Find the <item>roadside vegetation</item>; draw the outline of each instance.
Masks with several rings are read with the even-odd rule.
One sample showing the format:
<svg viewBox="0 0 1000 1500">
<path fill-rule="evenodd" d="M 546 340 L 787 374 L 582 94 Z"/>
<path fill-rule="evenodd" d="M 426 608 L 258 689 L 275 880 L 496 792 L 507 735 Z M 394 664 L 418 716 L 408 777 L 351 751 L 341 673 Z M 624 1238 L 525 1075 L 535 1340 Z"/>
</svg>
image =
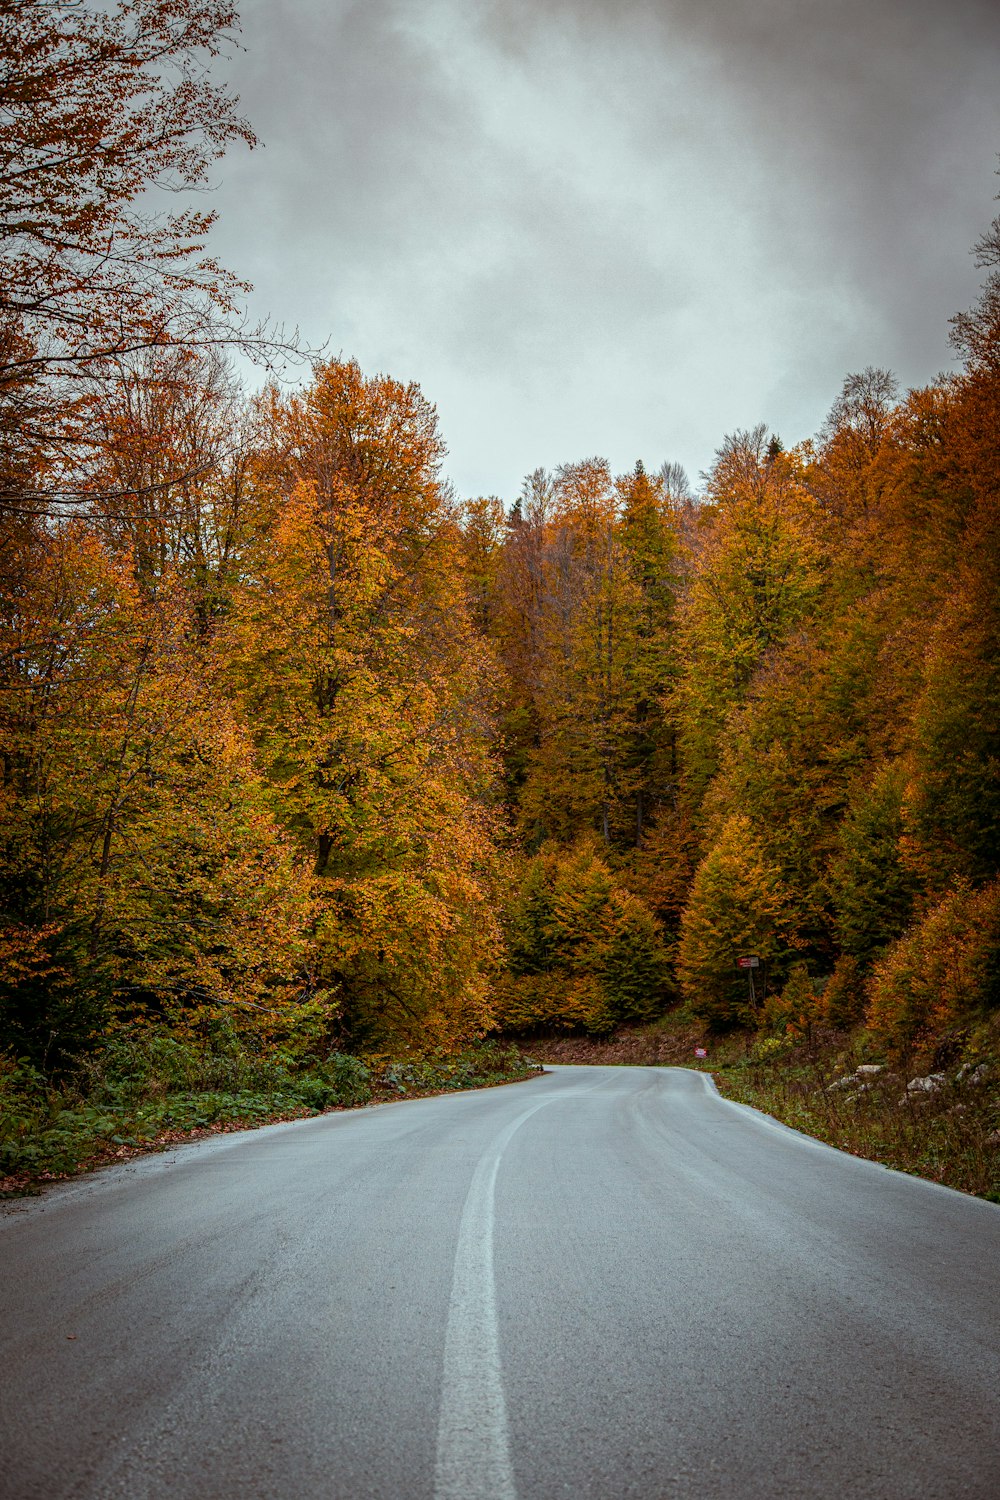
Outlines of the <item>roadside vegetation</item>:
<svg viewBox="0 0 1000 1500">
<path fill-rule="evenodd" d="M 215 1132 L 313 1116 L 327 1111 L 520 1081 L 540 1071 L 511 1045 L 481 1043 L 447 1054 L 363 1058 L 335 1052 L 323 1059 L 280 1052 L 251 1052 L 233 1034 L 200 1044 L 152 1032 L 111 1042 L 88 1056 L 74 1074 L 56 1083 L 26 1061 L 0 1063 L 0 1197 L 11 1197 L 38 1190 L 42 1185 L 146 1151 L 165 1149 Z"/>
</svg>

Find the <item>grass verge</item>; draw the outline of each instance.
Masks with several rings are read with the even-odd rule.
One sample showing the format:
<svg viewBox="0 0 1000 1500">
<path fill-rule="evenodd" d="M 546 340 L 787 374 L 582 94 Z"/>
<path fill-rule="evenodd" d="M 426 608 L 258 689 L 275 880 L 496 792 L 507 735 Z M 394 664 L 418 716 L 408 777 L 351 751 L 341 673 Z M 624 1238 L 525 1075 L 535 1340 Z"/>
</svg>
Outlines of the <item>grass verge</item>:
<svg viewBox="0 0 1000 1500">
<path fill-rule="evenodd" d="M 235 1041 L 202 1045 L 154 1033 L 141 1039 L 115 1040 L 86 1060 L 72 1078 L 55 1083 L 25 1062 L 0 1058 L 0 1198 L 33 1194 L 50 1183 L 146 1152 L 165 1149 L 215 1133 L 242 1129 L 368 1104 L 520 1081 L 539 1071 L 512 1045 L 481 1043 L 454 1054 L 435 1053 L 413 1058 L 356 1057 L 338 1052 L 323 1060 L 254 1054 Z"/>
</svg>

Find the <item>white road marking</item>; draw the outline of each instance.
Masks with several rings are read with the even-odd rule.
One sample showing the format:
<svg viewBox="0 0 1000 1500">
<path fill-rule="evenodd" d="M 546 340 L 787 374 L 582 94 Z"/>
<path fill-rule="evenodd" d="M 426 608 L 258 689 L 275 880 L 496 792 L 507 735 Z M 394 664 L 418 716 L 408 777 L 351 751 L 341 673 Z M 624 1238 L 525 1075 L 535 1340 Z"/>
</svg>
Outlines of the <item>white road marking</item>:
<svg viewBox="0 0 1000 1500">
<path fill-rule="evenodd" d="M 533 1114 L 552 1103 L 600 1087 L 607 1079 L 555 1094 L 522 1112 L 502 1130 L 480 1159 L 473 1174 L 460 1221 L 446 1334 L 434 1493 L 435 1500 L 517 1500 L 500 1363 L 493 1252 L 496 1179 L 503 1154 L 512 1137 Z"/>
</svg>

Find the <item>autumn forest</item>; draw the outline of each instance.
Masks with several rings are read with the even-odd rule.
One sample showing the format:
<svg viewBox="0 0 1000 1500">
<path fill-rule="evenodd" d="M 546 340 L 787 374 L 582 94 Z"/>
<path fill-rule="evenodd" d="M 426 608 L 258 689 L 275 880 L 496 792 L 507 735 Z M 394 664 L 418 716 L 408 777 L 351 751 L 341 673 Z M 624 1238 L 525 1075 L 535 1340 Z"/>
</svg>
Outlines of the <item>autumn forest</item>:
<svg viewBox="0 0 1000 1500">
<path fill-rule="evenodd" d="M 216 53 L 237 19 L 225 0 L 128 0 L 104 9 L 31 0 L 0 6 L 6 72 L 0 154 L 0 1071 L 14 1098 L 73 1087 L 79 1112 L 108 1049 L 206 1048 L 319 1074 L 353 1060 L 470 1056 L 469 1047 L 604 1037 L 684 1019 L 710 1047 L 726 1037 L 779 1055 L 807 1039 L 863 1037 L 880 1059 L 960 1058 L 970 1039 L 995 1035 L 1000 978 L 1000 219 L 977 246 L 985 277 L 981 300 L 952 324 L 959 371 L 911 392 L 880 368 L 847 375 L 821 430 L 809 439 L 760 427 L 720 437 L 716 460 L 696 490 L 676 463 L 615 472 L 598 456 L 531 473 L 517 496 L 458 497 L 446 479 L 446 447 L 431 397 L 406 378 L 296 349 L 294 335 L 239 322 L 240 283 L 203 253 L 207 216 L 149 209 L 151 186 L 197 187 L 229 142 L 252 137 L 231 101 L 192 64 Z M 234 353 L 256 361 L 262 379 L 237 379 Z M 757 957 L 752 993 L 738 957 Z"/>
</svg>

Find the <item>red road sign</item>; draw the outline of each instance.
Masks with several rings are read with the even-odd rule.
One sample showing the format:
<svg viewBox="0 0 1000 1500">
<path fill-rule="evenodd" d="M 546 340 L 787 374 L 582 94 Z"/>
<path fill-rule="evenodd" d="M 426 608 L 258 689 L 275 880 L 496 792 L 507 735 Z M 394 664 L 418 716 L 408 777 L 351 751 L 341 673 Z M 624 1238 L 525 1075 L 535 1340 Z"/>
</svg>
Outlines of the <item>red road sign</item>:
<svg viewBox="0 0 1000 1500">
<path fill-rule="evenodd" d="M 758 956 L 752 955 L 747 956 L 742 956 L 737 958 L 737 967 L 744 970 L 749 969 L 755 969 L 760 967 L 760 960 Z"/>
</svg>

